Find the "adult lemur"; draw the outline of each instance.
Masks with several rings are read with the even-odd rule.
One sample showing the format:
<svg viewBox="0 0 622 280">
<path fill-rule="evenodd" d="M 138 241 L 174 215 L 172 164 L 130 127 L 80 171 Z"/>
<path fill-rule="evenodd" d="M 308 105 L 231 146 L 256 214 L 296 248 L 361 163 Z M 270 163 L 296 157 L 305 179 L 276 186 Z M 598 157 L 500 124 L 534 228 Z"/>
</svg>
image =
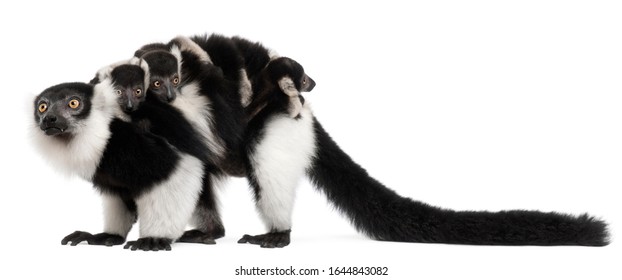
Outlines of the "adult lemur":
<svg viewBox="0 0 622 280">
<path fill-rule="evenodd" d="M 45 90 L 36 98 L 34 120 L 38 131 L 34 132 L 35 141 L 41 153 L 56 167 L 67 173 L 77 175 L 90 182 L 101 191 L 104 202 L 104 232 L 96 235 L 78 231 L 66 237 L 61 243 L 86 241 L 90 244 L 107 245 L 122 244 L 136 219 L 140 219 L 140 238 L 127 244 L 134 249 L 170 250 L 170 243 L 181 236 L 194 210 L 202 185 L 204 165 L 201 160 L 174 147 L 165 139 L 148 131 L 148 123 L 143 126 L 124 120 L 124 113 L 120 112 L 116 94 L 112 81 L 106 79 L 95 86 L 82 83 L 68 83 L 56 85 Z M 193 133 L 185 132 L 186 137 L 193 137 Z"/>
<path fill-rule="evenodd" d="M 248 242 L 267 247 L 279 247 L 288 245 L 295 186 L 299 179 L 306 173 L 318 189 L 326 193 L 331 201 L 348 216 L 358 229 L 375 239 L 401 241 L 474 244 L 539 245 L 603 245 L 607 243 L 606 223 L 585 215 L 574 217 L 569 215 L 532 211 L 474 212 L 470 211 L 460 212 L 442 209 L 401 197 L 372 178 L 334 143 L 312 115 L 308 106 L 293 107 L 292 97 L 297 95 L 292 90 L 302 91 L 306 89 L 305 81 L 307 77 L 299 64 L 287 59 L 282 60 L 259 44 L 235 37 L 231 39 L 243 58 L 245 70 L 253 86 L 252 103 L 245 108 L 250 119 L 245 133 L 246 165 L 247 176 L 255 192 L 258 209 L 270 233 L 254 236 L 245 236 L 239 242 Z M 209 37 L 192 37 L 208 55 L 202 53 L 186 41 L 184 49 L 200 57 L 208 58 L 216 63 L 218 56 L 231 57 L 230 49 L 218 50 L 209 47 L 209 42 L 226 40 L 222 36 L 214 35 Z M 237 67 L 230 67 L 231 79 L 239 78 L 242 85 L 245 75 L 235 76 Z M 300 95 L 300 106 L 305 102 Z"/>
<path fill-rule="evenodd" d="M 246 172 L 255 193 L 258 210 L 270 232 L 254 236 L 245 235 L 239 242 L 248 242 L 266 247 L 282 247 L 288 245 L 291 226 L 291 216 L 295 187 L 299 179 L 306 174 L 317 188 L 328 196 L 329 200 L 348 217 L 358 230 L 375 239 L 396 241 L 464 244 L 531 245 L 575 245 L 602 246 L 608 244 L 608 235 L 605 223 L 586 214 L 580 216 L 532 211 L 514 211 L 490 212 L 455 211 L 438 208 L 400 196 L 374 179 L 339 148 L 313 116 L 308 103 L 302 104 L 293 118 L 291 113 L 292 95 L 283 93 L 291 92 L 291 84 L 299 92 L 304 89 L 304 72 L 299 64 L 284 59 L 280 67 L 267 65 L 256 75 L 248 75 L 253 84 L 253 95 L 248 108 L 258 108 L 243 117 L 251 117 L 245 130 Z M 270 56 L 268 51 L 261 46 L 248 53 L 243 53 L 244 65 L 249 65 L 248 58 Z M 196 63 L 219 54 L 214 52 L 207 55 L 188 55 L 184 57 L 182 65 Z M 258 106 L 253 105 L 262 91 L 276 98 L 267 100 Z M 236 44 L 238 50 L 250 50 L 247 40 Z M 196 48 L 182 48 L 188 53 L 197 52 Z M 281 61 L 272 55 L 271 60 L 277 64 Z M 224 113 L 214 109 L 215 116 Z M 189 71 L 186 75 L 197 75 Z M 213 124 L 219 125 L 217 118 Z"/>
<path fill-rule="evenodd" d="M 151 77 L 155 76 L 171 65 L 177 67 L 177 62 L 170 64 L 162 63 L 149 66 L 145 61 L 134 58 L 128 63 L 106 67 L 98 73 L 98 80 L 108 76 L 112 81 L 117 94 L 117 100 L 122 109 L 126 112 L 131 121 L 137 125 L 143 127 L 151 133 L 160 136 L 182 152 L 193 156 L 201 160 L 205 167 L 202 188 L 199 201 L 194 213 L 192 224 L 201 229 L 201 235 L 196 231 L 188 231 L 176 241 L 181 242 L 187 242 L 214 243 L 213 239 L 224 236 L 224 228 L 218 210 L 213 192 L 215 177 L 220 174 L 213 161 L 214 156 L 212 150 L 208 146 L 208 141 L 200 137 L 199 134 L 181 112 L 169 104 L 158 100 L 157 96 L 149 88 Z M 181 84 L 180 77 L 173 77 L 169 86 L 174 88 L 186 86 Z M 212 74 L 204 71 L 201 76 L 208 76 Z"/>
</svg>

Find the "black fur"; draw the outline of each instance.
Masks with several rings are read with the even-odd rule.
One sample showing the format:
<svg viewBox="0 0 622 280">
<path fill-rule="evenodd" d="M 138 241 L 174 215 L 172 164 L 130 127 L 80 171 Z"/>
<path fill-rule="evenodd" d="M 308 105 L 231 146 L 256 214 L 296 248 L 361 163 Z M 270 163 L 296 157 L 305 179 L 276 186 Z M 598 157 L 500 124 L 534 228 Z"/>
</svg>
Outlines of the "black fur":
<svg viewBox="0 0 622 280">
<path fill-rule="evenodd" d="M 93 88 L 89 85 L 77 82 L 72 83 L 66 83 L 53 86 L 44 90 L 35 101 L 35 109 L 41 102 L 49 102 L 59 100 L 65 100 L 65 103 L 69 102 L 72 97 L 78 97 L 81 103 L 82 108 L 78 114 L 72 115 L 78 119 L 83 119 L 89 116 L 91 109 L 91 99 L 93 96 Z M 34 117 L 37 124 L 40 120 L 40 115 L 38 111 L 34 109 Z"/>
<path fill-rule="evenodd" d="M 172 147 L 164 138 L 153 134 L 141 127 L 134 124 L 117 119 L 112 119 L 108 126 L 111 133 L 92 179 L 94 186 L 102 192 L 120 197 L 130 213 L 136 214 L 135 198 L 148 191 L 158 183 L 167 178 L 174 172 L 179 158 L 179 152 Z M 94 94 L 93 85 L 80 83 L 66 83 L 49 88 L 40 94 L 34 106 L 43 100 L 51 104 L 57 102 L 64 106 L 67 98 L 79 97 L 82 105 L 91 108 Z M 115 234 L 103 233 L 93 235 L 83 232 L 74 232 L 63 239 L 62 244 L 70 243 L 74 245 L 82 241 L 86 241 L 90 244 L 111 246 L 120 244 L 124 238 Z M 47 137 L 66 137 L 65 141 L 73 141 L 72 130 L 59 134 Z M 86 112 L 83 118 L 89 118 Z M 34 120 L 38 120 L 37 115 Z"/>
<path fill-rule="evenodd" d="M 234 43 L 230 38 L 216 34 L 210 34 L 212 35 L 194 36 L 190 38 L 190 39 L 199 45 L 209 56 L 214 65 L 222 69 L 225 78 L 235 84 L 233 89 L 239 89 L 238 83 L 241 78 L 239 70 L 244 69 L 244 60 Z"/>
<path fill-rule="evenodd" d="M 331 138 L 316 119 L 314 119 L 316 150 L 312 165 L 306 172 L 318 190 L 324 192 L 332 203 L 347 216 L 358 230 L 374 239 L 390 241 L 490 245 L 568 245 L 603 246 L 609 243 L 606 223 L 588 215 L 573 216 L 565 214 L 518 210 L 497 212 L 454 211 L 431 206 L 424 203 L 400 196 L 369 176 L 366 171 L 345 154 Z M 253 84 L 254 91 L 253 100 L 249 106 L 248 113 L 259 111 L 249 122 L 245 140 L 248 154 L 253 154 L 258 143 L 262 142 L 265 124 L 272 116 L 285 114 L 290 98 L 282 93 L 275 83 L 283 76 L 291 77 L 299 91 L 302 87 L 298 78 L 305 76 L 302 66 L 289 58 L 280 58 L 270 62 L 266 68 L 258 74 Z M 256 201 L 262 194 L 260 185 L 254 175 L 252 162 L 247 159 L 248 176 L 249 182 L 255 193 Z M 240 242 L 272 246 L 276 245 L 270 241 L 269 234 L 243 237 Z"/>
<path fill-rule="evenodd" d="M 253 97 L 250 104 L 246 109 L 249 120 L 247 128 L 245 132 L 244 144 L 246 157 L 245 160 L 248 181 L 254 193 L 254 198 L 257 203 L 263 194 L 262 187 L 258 179 L 255 171 L 258 167 L 251 159 L 252 155 L 256 153 L 257 146 L 264 140 L 265 134 L 265 129 L 269 120 L 274 116 L 281 115 L 285 117 L 289 117 L 288 109 L 291 105 L 291 98 L 281 90 L 277 81 L 286 76 L 294 80 L 299 80 L 303 77 L 306 76 L 302 67 L 295 61 L 289 58 L 282 57 L 274 60 L 264 67 L 261 72 L 256 73 L 256 77 L 253 80 Z M 259 245 L 264 248 L 281 248 L 290 244 L 290 230 L 284 230 L 270 229 L 269 233 L 257 235 L 245 235 L 237 242 Z M 301 90 L 301 84 L 296 82 L 296 88 Z"/>
<path fill-rule="evenodd" d="M 79 231 L 75 231 L 75 232 L 65 237 L 61 242 L 62 245 L 70 244 L 71 246 L 75 246 L 84 241 L 85 241 L 90 245 L 100 245 L 111 246 L 120 245 L 125 242 L 125 238 L 119 235 L 106 233 L 101 233 L 93 235 L 87 232 Z"/>
<path fill-rule="evenodd" d="M 110 125 L 111 136 L 101 159 L 93 180 L 94 185 L 103 191 L 125 197 L 134 198 L 147 191 L 157 183 L 169 177 L 175 169 L 180 158 L 178 152 L 163 138 L 133 124 L 115 118 Z"/>
<path fill-rule="evenodd" d="M 568 245 L 603 246 L 608 244 L 608 234 L 605 222 L 585 214 L 580 216 L 532 211 L 521 211 L 483 212 L 465 211 L 461 212 L 434 207 L 421 202 L 400 196 L 369 176 L 367 172 L 342 151 L 326 132 L 316 119 L 314 123 L 316 137 L 317 153 L 308 174 L 317 188 L 326 194 L 329 200 L 348 217 L 357 229 L 370 237 L 378 240 L 412 242 L 463 244 L 490 245 Z"/>
<path fill-rule="evenodd" d="M 171 251 L 171 245 L 173 240 L 166 238 L 161 238 L 148 237 L 144 238 L 140 238 L 135 241 L 130 241 L 125 244 L 124 249 L 130 249 L 133 251 L 139 250 L 146 251 L 160 251 L 164 250 L 167 251 Z"/>
<path fill-rule="evenodd" d="M 112 81 L 116 86 L 125 87 L 134 87 L 137 85 L 141 85 L 141 88 L 144 82 L 145 74 L 143 70 L 139 66 L 135 65 L 127 64 L 122 64 L 112 69 L 111 75 Z"/>
<path fill-rule="evenodd" d="M 567 245 L 604 246 L 610 242 L 606 223 L 586 214 L 575 216 L 565 214 L 518 210 L 495 212 L 455 211 L 432 206 L 399 195 L 368 175 L 366 171 L 341 150 L 316 119 L 313 119 L 316 151 L 307 174 L 317 189 L 326 194 L 329 200 L 346 215 L 358 230 L 374 239 L 390 241 L 486 245 Z M 255 148 L 263 139 L 267 121 L 276 114 L 286 114 L 291 101 L 290 97 L 282 93 L 275 83 L 284 75 L 300 76 L 301 72 L 286 65 L 282 68 L 270 68 L 269 51 L 261 45 L 238 37 L 229 38 L 218 35 L 192 37 L 208 54 L 215 65 L 202 63 L 195 54 L 183 50 L 182 83 L 198 82 L 201 92 L 210 100 L 214 118 L 214 133 L 223 140 L 229 154 L 223 159 L 212 159 L 211 163 L 226 171 L 225 165 L 241 151 L 252 154 Z M 95 177 L 101 190 L 121 196 L 129 209 L 133 209 L 132 198 L 149 189 L 151 185 L 169 174 L 178 157 L 168 144 L 168 137 L 181 137 L 160 131 L 158 125 L 154 126 L 150 116 L 132 125 L 116 120 L 109 125 L 114 137 L 122 136 L 124 143 L 110 141 Z M 246 235 L 239 241 L 270 247 L 282 247 L 289 244 L 290 231 L 277 231 L 273 229 L 270 233 L 253 236 Z M 244 67 L 253 86 L 253 100 L 246 110 L 241 106 L 239 91 L 239 67 Z M 142 238 L 127 245 L 131 249 L 166 249 L 171 241 L 151 238 Z M 249 158 L 244 158 L 249 181 L 257 199 L 263 195 Z M 190 231 L 183 235 L 188 242 L 211 243 L 210 238 L 197 231 Z M 169 50 L 174 41 L 168 44 L 149 44 L 137 51 L 137 57 L 155 50 Z M 77 232 L 63 240 L 64 244 L 80 240 L 95 240 L 91 235 Z M 204 190 L 199 205 L 214 199 L 212 193 Z M 203 149 L 176 143 L 186 151 L 194 152 Z M 299 92 L 304 88 L 301 79 L 292 78 Z M 148 163 L 142 167 L 123 166 L 128 162 Z M 299 95 L 301 104 L 305 100 Z M 149 155 L 157 155 L 157 160 Z"/>
<path fill-rule="evenodd" d="M 237 166 L 241 163 L 241 156 L 239 152 L 241 151 L 242 136 L 245 125 L 244 110 L 240 102 L 240 97 L 238 89 L 238 82 L 226 77 L 221 69 L 214 65 L 201 63 L 196 55 L 187 51 L 183 51 L 182 75 L 184 84 L 194 81 L 198 82 L 202 93 L 210 100 L 213 113 L 215 135 L 221 138 L 225 146 L 227 154 L 221 162 L 221 166 L 224 172 L 236 174 L 240 173 Z"/>
<path fill-rule="evenodd" d="M 253 236 L 249 235 L 244 235 L 237 243 L 248 243 L 256 245 L 260 245 L 263 248 L 282 248 L 290 244 L 290 236 L 291 230 L 285 230 L 287 231 L 275 232 L 270 232 L 265 234 Z"/>
<path fill-rule="evenodd" d="M 146 130 L 167 140 L 173 146 L 182 152 L 193 156 L 199 159 L 213 168 L 213 162 L 214 156 L 202 140 L 198 137 L 198 133 L 181 112 L 169 104 L 160 102 L 153 95 L 147 94 L 146 101 L 135 111 L 130 113 L 132 121 Z"/>
<path fill-rule="evenodd" d="M 129 113 L 132 123 L 143 130 L 163 138 L 170 144 L 181 152 L 191 155 L 203 162 L 205 170 L 202 179 L 203 185 L 198 206 L 212 212 L 215 219 L 206 233 L 211 238 L 219 238 L 223 236 L 225 231 L 218 210 L 213 188 L 210 177 L 219 173 L 214 162 L 215 157 L 204 142 L 200 139 L 199 134 L 179 110 L 167 103 L 162 102 L 153 94 L 149 91 L 146 96 L 146 100 L 134 111 Z M 113 81 L 125 79 L 123 85 L 129 85 L 137 83 L 144 83 L 144 70 L 136 65 L 122 65 L 114 68 L 111 77 Z M 169 53 L 158 53 L 151 51 L 142 56 L 152 60 L 147 62 L 158 69 L 160 75 L 170 75 L 175 73 L 178 67 L 176 59 L 171 55 L 161 55 Z M 143 71 L 143 75 L 134 75 L 136 69 Z M 156 64 L 159 62 L 174 62 L 167 64 Z M 182 241 L 187 241 L 183 236 Z M 163 157 L 161 161 L 167 161 Z M 151 65 L 149 69 L 151 75 Z"/>
<path fill-rule="evenodd" d="M 205 166 L 205 172 L 202 179 L 203 185 L 198 202 L 198 206 L 212 213 L 216 218 L 205 233 L 211 239 L 216 239 L 224 236 L 225 230 L 220 217 L 214 192 L 214 187 L 211 181 L 213 176 L 219 176 L 220 172 L 216 166 L 214 160 L 215 158 L 204 142 L 197 138 L 198 134 L 184 116 L 175 108 L 168 104 L 161 102 L 151 95 L 147 95 L 147 101 L 137 111 L 131 114 L 133 122 L 140 123 L 149 122 L 149 132 L 164 138 L 172 145 L 181 151 L 191 155 L 201 160 Z M 183 242 L 190 242 L 186 235 L 179 239 Z"/>
<path fill-rule="evenodd" d="M 243 56 L 245 68 L 248 76 L 251 80 L 258 75 L 265 67 L 270 61 L 269 51 L 260 43 L 256 42 L 252 42 L 246 39 L 240 37 L 234 36 L 232 40 L 236 46 Z"/>
<path fill-rule="evenodd" d="M 140 57 L 144 59 L 148 62 L 150 75 L 154 76 L 167 77 L 176 74 L 178 67 L 178 61 L 174 56 L 158 55 L 159 51 L 152 51 L 145 53 Z"/>
<path fill-rule="evenodd" d="M 210 102 L 214 113 L 213 117 L 216 121 L 214 127 L 214 135 L 221 138 L 228 153 L 224 158 L 219 158 L 208 152 L 208 148 L 202 143 L 186 146 L 194 151 L 185 150 L 193 154 L 200 151 L 204 154 L 200 157 L 208 167 L 210 176 L 203 179 L 204 186 L 201 192 L 197 207 L 213 214 L 209 216 L 206 224 L 207 228 L 202 228 L 203 236 L 197 237 L 198 230 L 187 232 L 178 240 L 182 242 L 196 242 L 210 244 L 205 240 L 211 240 L 224 236 L 225 230 L 219 217 L 216 200 L 211 180 L 212 176 L 221 176 L 222 171 L 230 172 L 232 164 L 226 164 L 231 162 L 241 161 L 239 154 L 243 125 L 240 124 L 242 110 L 239 104 L 239 95 L 237 91 L 237 84 L 225 78 L 221 69 L 213 65 L 202 63 L 194 53 L 183 51 L 182 56 L 181 84 L 180 88 L 190 83 L 196 82 L 200 88 L 199 93 L 205 95 Z M 160 61 L 176 59 L 171 53 L 161 51 L 163 45 L 151 44 L 153 51 L 146 52 L 137 51 L 136 54 L 143 54 L 142 58 L 146 60 L 150 67 Z M 169 139 L 180 137 L 184 138 L 184 134 L 176 135 L 168 135 L 177 128 L 165 127 L 153 132 Z M 158 65 L 157 67 L 163 69 L 161 75 L 169 75 L 172 70 L 177 72 L 177 64 L 173 65 Z M 179 118 L 168 120 L 172 126 L 177 122 L 188 123 L 180 114 Z M 158 112 L 145 112 L 144 116 L 149 116 L 157 118 Z M 170 108 L 170 105 L 159 103 L 159 107 L 165 106 Z M 174 41 L 165 46 L 169 50 Z M 158 100 L 154 100 L 152 105 L 156 105 Z M 184 146 L 179 148 L 184 150 Z M 176 146 L 180 145 L 172 143 Z"/>
</svg>

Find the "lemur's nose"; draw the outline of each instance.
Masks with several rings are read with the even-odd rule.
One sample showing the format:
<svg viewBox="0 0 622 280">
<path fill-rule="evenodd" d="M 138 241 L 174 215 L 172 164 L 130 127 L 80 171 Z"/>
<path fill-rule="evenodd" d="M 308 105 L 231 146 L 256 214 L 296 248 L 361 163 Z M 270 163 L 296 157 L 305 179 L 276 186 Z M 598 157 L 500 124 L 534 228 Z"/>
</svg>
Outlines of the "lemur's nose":
<svg viewBox="0 0 622 280">
<path fill-rule="evenodd" d="M 57 121 L 57 117 L 54 115 L 49 115 L 44 117 L 43 121 L 47 123 L 55 123 Z"/>
</svg>

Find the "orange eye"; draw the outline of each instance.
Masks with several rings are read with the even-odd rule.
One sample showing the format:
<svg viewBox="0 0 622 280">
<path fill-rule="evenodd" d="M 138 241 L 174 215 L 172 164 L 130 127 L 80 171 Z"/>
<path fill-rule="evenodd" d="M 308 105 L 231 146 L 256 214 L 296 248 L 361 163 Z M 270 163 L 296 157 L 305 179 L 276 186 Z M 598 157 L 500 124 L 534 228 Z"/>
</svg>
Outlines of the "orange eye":
<svg viewBox="0 0 622 280">
<path fill-rule="evenodd" d="M 175 85 L 179 84 L 180 80 L 179 81 L 179 77 L 175 76 L 177 77 L 174 77 L 172 83 L 173 81 L 174 86 Z"/>
<path fill-rule="evenodd" d="M 138 98 L 139 97 L 142 95 L 142 90 L 139 88 L 135 90 L 135 94 Z"/>
<path fill-rule="evenodd" d="M 40 113 L 44 113 L 48 108 L 48 107 L 46 103 L 42 103 L 38 106 L 38 110 Z"/>
<path fill-rule="evenodd" d="M 153 82 L 153 85 L 155 88 L 159 88 L 161 86 L 161 82 L 158 80 L 157 80 Z"/>
<path fill-rule="evenodd" d="M 70 104 L 68 104 L 70 108 L 75 109 L 79 107 L 80 103 L 77 99 L 73 99 L 68 103 Z"/>
</svg>

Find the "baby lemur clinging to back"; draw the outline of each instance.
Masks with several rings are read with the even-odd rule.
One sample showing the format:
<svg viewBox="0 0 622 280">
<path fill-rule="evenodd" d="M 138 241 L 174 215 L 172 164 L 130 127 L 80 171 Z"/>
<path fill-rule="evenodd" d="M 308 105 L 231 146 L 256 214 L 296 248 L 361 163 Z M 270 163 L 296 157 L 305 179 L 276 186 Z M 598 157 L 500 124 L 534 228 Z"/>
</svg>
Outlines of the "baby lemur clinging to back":
<svg viewBox="0 0 622 280">
<path fill-rule="evenodd" d="M 246 175 L 254 192 L 257 209 L 268 230 L 265 234 L 243 236 L 239 243 L 257 244 L 263 247 L 282 247 L 289 244 L 295 193 L 298 182 L 305 175 L 352 223 L 359 231 L 374 239 L 392 241 L 486 245 L 570 245 L 603 246 L 609 243 L 606 222 L 586 214 L 576 216 L 551 212 L 513 210 L 496 212 L 456 211 L 432 206 L 397 194 L 372 177 L 336 144 L 313 115 L 309 105 L 299 93 L 313 88 L 314 84 L 295 61 L 273 54 L 261 45 L 238 38 L 231 38 L 233 44 L 226 43 L 224 48 L 209 47 L 209 36 L 204 43 L 198 38 L 176 38 L 168 44 L 159 44 L 148 52 L 159 51 L 161 55 L 176 55 L 181 79 L 180 86 L 170 88 L 177 95 L 159 99 L 178 110 L 193 128 L 197 136 L 212 154 L 210 160 L 222 174 Z M 56 118 L 42 116 L 47 100 L 53 99 L 70 107 L 75 105 L 72 101 L 56 94 L 58 87 L 43 92 L 35 105 L 40 110 L 35 119 L 41 128 L 41 139 L 51 139 L 66 132 L 65 126 L 54 125 Z M 211 213 L 208 208 L 201 208 L 200 201 L 206 197 L 201 198 L 193 214 L 193 222 L 200 225 L 186 237 L 192 242 L 203 240 Z M 138 201 L 144 197 L 162 201 L 159 191 L 176 188 L 144 187 L 139 195 L 129 197 Z M 241 63 L 229 68 L 211 64 L 219 61 L 230 61 L 219 56 L 235 57 L 236 50 L 242 58 Z M 80 167 L 68 153 L 62 152 L 51 155 L 74 167 Z M 107 127 L 89 122 L 84 124 L 92 133 L 107 134 Z M 151 132 L 149 126 L 135 124 L 135 128 L 156 140 L 163 138 Z M 252 86 L 252 94 L 244 98 L 242 86 L 246 77 Z M 169 158 L 158 158 L 160 165 L 175 166 Z M 92 153 L 90 146 L 76 146 L 73 150 L 82 149 L 86 153 Z M 193 170 L 194 178 L 199 178 L 203 169 Z M 127 144 L 137 149 L 140 138 Z M 152 208 L 152 213 L 164 213 L 167 209 Z M 246 75 L 234 72 L 240 64 Z M 77 168 L 74 172 L 87 174 L 84 168 Z M 166 169 L 164 178 L 169 178 L 172 169 Z M 80 122 L 83 118 L 76 117 L 70 121 Z M 152 65 L 145 54 L 140 56 Z M 239 155 L 243 164 L 236 164 Z M 62 135 L 60 139 L 73 139 Z M 172 149 L 172 155 L 180 150 Z"/>
</svg>

